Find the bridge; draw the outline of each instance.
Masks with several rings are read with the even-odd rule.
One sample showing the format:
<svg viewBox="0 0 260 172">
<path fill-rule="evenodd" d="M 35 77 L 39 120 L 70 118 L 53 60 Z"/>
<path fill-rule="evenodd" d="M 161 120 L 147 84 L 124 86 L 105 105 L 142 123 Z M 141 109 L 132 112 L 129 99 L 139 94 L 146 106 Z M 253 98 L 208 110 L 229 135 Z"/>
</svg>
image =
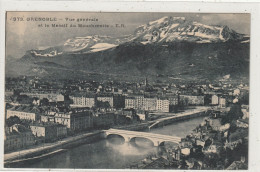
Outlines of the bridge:
<svg viewBox="0 0 260 172">
<path fill-rule="evenodd" d="M 204 114 L 208 112 L 207 111 L 211 109 L 210 107 L 198 107 L 195 109 L 190 110 L 183 112 L 182 112 L 175 114 L 172 116 L 162 118 L 152 121 L 148 127 L 150 129 L 155 126 L 159 124 L 160 123 L 171 123 L 178 120 L 183 120 L 198 116 L 199 116 L 204 113 Z"/>
<path fill-rule="evenodd" d="M 167 142 L 172 142 L 178 144 L 181 140 L 181 138 L 179 137 L 172 136 L 159 134 L 144 132 L 132 131 L 126 130 L 111 129 L 107 130 L 103 130 L 104 132 L 104 137 L 106 138 L 110 135 L 118 135 L 124 138 L 125 142 L 130 142 L 136 138 L 144 138 L 149 140 L 153 142 L 154 146 L 158 146 L 162 143 Z"/>
</svg>

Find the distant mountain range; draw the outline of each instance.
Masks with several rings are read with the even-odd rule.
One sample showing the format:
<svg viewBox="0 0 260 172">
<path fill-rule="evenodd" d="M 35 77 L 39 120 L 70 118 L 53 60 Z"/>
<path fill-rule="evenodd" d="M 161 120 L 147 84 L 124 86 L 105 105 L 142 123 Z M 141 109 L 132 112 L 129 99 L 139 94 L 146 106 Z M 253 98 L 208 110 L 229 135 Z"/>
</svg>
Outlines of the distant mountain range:
<svg viewBox="0 0 260 172">
<path fill-rule="evenodd" d="M 133 34 L 121 37 L 113 38 L 114 37 L 95 35 L 91 36 L 77 37 L 66 40 L 62 46 L 56 46 L 41 50 L 28 50 L 22 58 L 16 61 L 6 62 L 6 71 L 7 75 L 33 75 L 45 77 L 51 76 L 54 77 L 74 77 L 83 76 L 87 73 L 132 75 L 141 76 L 168 76 L 174 78 L 182 78 L 186 79 L 193 78 L 205 78 L 212 79 L 229 74 L 235 77 L 247 77 L 249 74 L 249 36 L 238 33 L 226 26 L 215 26 L 207 25 L 193 21 L 188 21 L 183 17 L 169 17 L 167 16 L 138 27 Z"/>
</svg>

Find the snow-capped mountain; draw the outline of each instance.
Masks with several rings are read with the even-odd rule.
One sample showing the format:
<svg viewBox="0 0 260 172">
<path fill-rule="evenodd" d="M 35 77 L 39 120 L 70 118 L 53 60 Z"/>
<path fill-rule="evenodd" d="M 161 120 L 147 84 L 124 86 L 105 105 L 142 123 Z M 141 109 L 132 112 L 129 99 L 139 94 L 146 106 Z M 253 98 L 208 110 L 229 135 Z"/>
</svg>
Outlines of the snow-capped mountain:
<svg viewBox="0 0 260 172">
<path fill-rule="evenodd" d="M 101 50 L 105 50 L 116 46 L 123 42 L 123 40 L 107 36 L 103 36 L 93 35 L 95 36 L 77 37 L 72 39 L 68 39 L 64 44 L 64 50 L 68 52 L 73 52 L 80 51 L 84 50 L 94 52 Z"/>
<path fill-rule="evenodd" d="M 93 35 L 94 36 L 77 37 L 66 40 L 63 44 L 64 45 L 48 48 L 44 50 L 32 50 L 29 52 L 35 56 L 42 57 L 54 57 L 58 55 L 67 54 L 81 54 L 94 52 L 103 51 L 117 46 L 128 41 L 133 37 L 129 35 L 121 37 L 115 38 L 109 36 L 105 36 Z"/>
<path fill-rule="evenodd" d="M 80 54 L 93 53 L 110 49 L 118 46 L 124 43 L 140 43 L 144 45 L 148 44 L 182 42 L 207 43 L 211 43 L 233 41 L 239 41 L 243 43 L 248 43 L 250 38 L 246 39 L 246 36 L 238 33 L 226 26 L 217 26 L 207 25 L 193 21 L 188 21 L 183 17 L 173 17 L 167 16 L 154 21 L 153 21 L 141 26 L 137 27 L 133 34 L 120 37 L 101 36 L 97 35 L 71 38 L 65 41 L 63 45 L 54 47 L 48 48 L 44 50 L 31 50 L 30 53 L 35 56 L 40 57 L 53 57 L 64 54 Z"/>
<path fill-rule="evenodd" d="M 214 79 L 228 75 L 232 78 L 240 79 L 249 77 L 250 49 L 250 36 L 240 34 L 225 26 L 217 26 L 207 25 L 192 21 L 188 21 L 183 17 L 165 17 L 137 27 L 133 34 L 122 37 L 117 37 L 101 36 L 95 35 L 91 36 L 77 37 L 66 40 L 61 45 L 37 50 L 30 50 L 20 59 L 7 62 L 6 72 L 11 76 L 23 75 L 34 76 L 38 76 L 57 79 L 62 77 L 65 78 L 80 78 L 93 77 L 93 79 L 116 77 L 122 79 L 122 76 L 130 76 L 123 79 L 148 76 L 151 77 L 156 81 L 162 77 L 169 79 L 178 78 L 191 80 L 204 79 L 214 80 Z"/>
<path fill-rule="evenodd" d="M 243 35 L 238 33 L 231 29 L 226 26 L 212 26 L 199 23 L 198 22 L 188 21 L 183 17 L 169 17 L 167 16 L 162 18 L 155 21 L 150 22 L 137 28 L 135 32 L 136 36 L 136 40 L 137 40 L 144 44 L 150 43 L 161 42 L 185 41 L 201 43 L 224 42 L 231 40 L 238 40 L 243 38 Z"/>
</svg>

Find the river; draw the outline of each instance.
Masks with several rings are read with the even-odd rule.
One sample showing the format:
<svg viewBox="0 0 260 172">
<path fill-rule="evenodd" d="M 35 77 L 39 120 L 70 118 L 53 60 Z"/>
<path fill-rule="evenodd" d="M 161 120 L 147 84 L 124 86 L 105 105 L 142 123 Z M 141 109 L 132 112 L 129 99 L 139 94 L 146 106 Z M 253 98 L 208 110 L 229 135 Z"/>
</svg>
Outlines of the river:
<svg viewBox="0 0 260 172">
<path fill-rule="evenodd" d="M 150 142 L 146 140 L 142 139 L 135 139 L 135 145 L 129 143 L 125 143 L 121 138 L 117 137 L 112 137 L 107 139 L 97 141 L 92 143 L 86 144 L 81 145 L 67 150 L 66 151 L 36 162 L 23 164 L 20 168 L 77 168 L 90 169 L 115 169 L 126 168 L 130 166 L 128 165 L 134 164 L 145 158 L 149 154 L 157 154 L 160 148 L 152 146 Z M 148 132 L 181 137 L 184 137 L 188 134 L 197 126 L 202 122 L 204 117 L 198 117 L 192 119 L 176 122 L 170 125 L 165 126 L 160 128 L 155 128 Z"/>
</svg>

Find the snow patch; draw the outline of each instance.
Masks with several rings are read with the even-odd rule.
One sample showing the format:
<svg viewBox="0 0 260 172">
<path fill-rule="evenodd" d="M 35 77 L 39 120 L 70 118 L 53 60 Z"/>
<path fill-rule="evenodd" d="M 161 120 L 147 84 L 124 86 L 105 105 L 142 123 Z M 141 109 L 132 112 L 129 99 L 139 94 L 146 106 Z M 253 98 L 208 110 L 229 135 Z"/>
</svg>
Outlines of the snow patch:
<svg viewBox="0 0 260 172">
<path fill-rule="evenodd" d="M 202 23 L 193 22 L 194 25 L 201 26 L 212 30 L 216 30 L 217 28 L 212 26 L 201 24 Z"/>
<path fill-rule="evenodd" d="M 163 23 L 167 18 L 168 20 L 168 16 L 166 16 L 164 17 L 159 19 L 148 23 L 150 24 L 148 25 L 158 24 L 159 23 Z"/>
<path fill-rule="evenodd" d="M 97 44 L 96 44 L 90 48 L 96 48 L 94 49 L 103 48 L 111 48 L 118 45 L 113 44 L 105 43 L 99 43 Z"/>
<path fill-rule="evenodd" d="M 249 43 L 251 41 L 249 40 L 244 40 L 246 41 L 241 41 L 241 43 Z"/>
<path fill-rule="evenodd" d="M 151 42 L 147 41 L 143 41 L 145 42 L 140 42 L 144 45 L 145 45 Z"/>
<path fill-rule="evenodd" d="M 219 39 L 224 40 L 225 40 L 222 34 L 223 30 L 223 28 L 220 28 L 219 37 Z"/>
<path fill-rule="evenodd" d="M 203 40 L 199 41 L 195 41 L 198 43 L 211 43 L 213 41 L 209 40 Z"/>
<path fill-rule="evenodd" d="M 92 48 L 91 52 L 96 52 L 101 51 L 112 48 L 118 46 L 114 44 L 104 43 L 97 43 L 99 44 L 95 44 L 95 45 L 90 48 Z"/>
<path fill-rule="evenodd" d="M 175 23 L 177 24 L 172 24 L 169 29 L 169 30 L 177 27 L 178 25 L 179 27 L 179 23 Z"/>
<path fill-rule="evenodd" d="M 194 36 L 205 38 L 212 39 L 216 39 L 218 38 L 214 35 L 208 35 L 203 33 L 197 32 L 195 32 Z"/>
</svg>

